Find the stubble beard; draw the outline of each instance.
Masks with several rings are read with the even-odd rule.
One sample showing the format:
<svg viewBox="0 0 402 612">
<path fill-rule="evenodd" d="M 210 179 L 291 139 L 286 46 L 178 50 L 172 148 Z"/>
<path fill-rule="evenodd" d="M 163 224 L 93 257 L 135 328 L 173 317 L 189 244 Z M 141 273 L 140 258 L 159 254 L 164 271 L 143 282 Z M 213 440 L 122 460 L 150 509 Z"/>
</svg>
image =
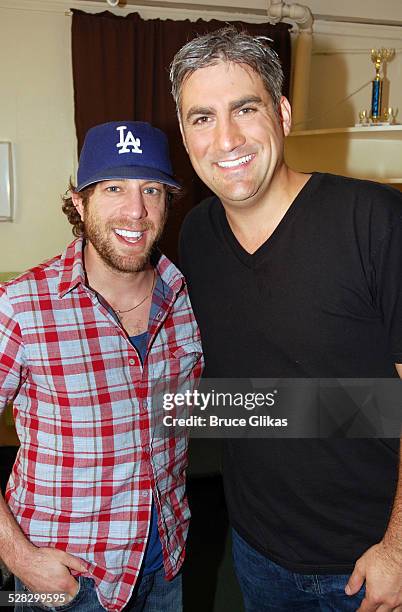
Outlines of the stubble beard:
<svg viewBox="0 0 402 612">
<path fill-rule="evenodd" d="M 167 214 L 166 212 L 158 228 L 150 221 L 143 222 L 140 227 L 136 227 L 134 231 L 145 231 L 154 233 L 153 239 L 142 253 L 138 254 L 125 256 L 118 253 L 117 248 L 113 244 L 113 228 L 120 227 L 129 227 L 128 223 L 122 219 L 109 222 L 102 227 L 96 218 L 90 213 L 85 220 L 85 234 L 86 238 L 92 245 L 102 260 L 111 270 L 126 273 L 132 273 L 144 271 L 148 265 L 151 255 L 161 237 L 166 222 Z"/>
</svg>

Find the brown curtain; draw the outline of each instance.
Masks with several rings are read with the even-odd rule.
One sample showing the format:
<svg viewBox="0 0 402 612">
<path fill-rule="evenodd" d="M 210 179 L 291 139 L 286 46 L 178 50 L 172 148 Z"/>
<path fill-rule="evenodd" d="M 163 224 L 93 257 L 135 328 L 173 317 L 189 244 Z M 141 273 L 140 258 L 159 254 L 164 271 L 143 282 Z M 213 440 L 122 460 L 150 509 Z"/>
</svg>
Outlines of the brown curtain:
<svg viewBox="0 0 402 612">
<path fill-rule="evenodd" d="M 173 100 L 170 93 L 169 66 L 174 55 L 180 47 L 195 36 L 220 28 L 225 24 L 216 20 L 195 22 L 157 19 L 143 20 L 136 12 L 122 18 L 107 11 L 96 14 L 88 14 L 79 10 L 73 10 L 72 29 L 72 50 L 75 114 L 78 147 L 80 151 L 86 131 L 94 125 L 108 121 L 129 119 L 149 122 L 165 131 L 169 138 L 172 161 L 175 173 L 185 186 L 187 195 L 179 201 L 171 212 L 161 247 L 168 256 L 176 260 L 177 239 L 180 226 L 187 211 L 209 193 L 193 171 L 181 141 Z M 264 35 L 273 38 L 273 45 L 281 59 L 285 74 L 285 96 L 289 88 L 291 50 L 290 45 L 289 24 L 252 24 L 241 22 L 233 22 L 235 26 L 246 30 L 253 35 Z"/>
</svg>

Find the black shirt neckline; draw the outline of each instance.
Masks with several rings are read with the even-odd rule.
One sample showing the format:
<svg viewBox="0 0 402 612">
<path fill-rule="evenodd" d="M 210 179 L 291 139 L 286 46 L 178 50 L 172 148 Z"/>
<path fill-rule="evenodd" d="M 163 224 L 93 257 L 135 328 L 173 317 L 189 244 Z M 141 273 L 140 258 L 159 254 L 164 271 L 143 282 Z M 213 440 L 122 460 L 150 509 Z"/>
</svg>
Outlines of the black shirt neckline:
<svg viewBox="0 0 402 612">
<path fill-rule="evenodd" d="M 316 189 L 323 175 L 322 173 L 314 172 L 299 192 L 291 204 L 283 217 L 271 235 L 267 239 L 254 253 L 250 253 L 240 244 L 231 228 L 227 219 L 224 207 L 218 199 L 219 206 L 213 206 L 217 211 L 218 217 L 218 221 L 223 238 L 229 248 L 242 263 L 248 267 L 255 268 L 265 256 L 267 252 L 278 239 L 302 206 L 308 200 Z"/>
</svg>

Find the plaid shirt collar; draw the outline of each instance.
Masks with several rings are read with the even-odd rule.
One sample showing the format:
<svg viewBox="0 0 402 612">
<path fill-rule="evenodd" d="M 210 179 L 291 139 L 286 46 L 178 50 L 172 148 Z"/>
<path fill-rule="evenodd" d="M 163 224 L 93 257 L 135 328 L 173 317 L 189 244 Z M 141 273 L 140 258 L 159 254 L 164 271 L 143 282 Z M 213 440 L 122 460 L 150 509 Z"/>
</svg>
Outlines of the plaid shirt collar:
<svg viewBox="0 0 402 612">
<path fill-rule="evenodd" d="M 83 258 L 84 238 L 78 238 L 68 245 L 66 249 L 62 254 L 60 260 L 60 266 L 58 292 L 58 297 L 62 298 L 79 285 L 87 285 L 85 269 Z M 163 254 L 157 251 L 152 259 L 153 264 L 163 281 L 177 294 L 185 283 L 183 275 L 180 272 Z"/>
</svg>

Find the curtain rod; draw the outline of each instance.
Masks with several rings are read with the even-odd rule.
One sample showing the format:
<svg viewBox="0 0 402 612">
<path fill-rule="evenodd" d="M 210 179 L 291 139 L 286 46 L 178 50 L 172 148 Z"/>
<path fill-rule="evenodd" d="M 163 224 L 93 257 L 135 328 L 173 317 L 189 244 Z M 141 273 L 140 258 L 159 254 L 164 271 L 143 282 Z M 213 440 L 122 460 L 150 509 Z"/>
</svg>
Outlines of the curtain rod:
<svg viewBox="0 0 402 612">
<path fill-rule="evenodd" d="M 309 7 L 298 4 L 288 4 L 282 0 L 267 0 L 268 4 L 267 9 L 250 8 L 219 5 L 210 5 L 172 2 L 168 1 L 162 3 L 157 0 L 135 0 L 132 2 L 128 1 L 124 7 L 127 10 L 129 6 L 144 8 L 154 8 L 172 10 L 187 10 L 193 12 L 207 12 L 233 14 L 265 18 L 269 23 L 274 24 L 286 20 L 298 25 L 299 29 L 307 33 L 311 34 L 314 19 Z M 66 16 L 72 16 L 72 11 L 68 10 L 64 12 Z M 94 3 L 99 4 L 98 0 L 92 0 Z"/>
<path fill-rule="evenodd" d="M 137 0 L 132 4 L 126 4 L 124 8 L 127 9 L 131 6 L 135 7 L 136 6 L 144 8 L 150 7 L 153 8 L 179 9 L 193 11 L 204 11 L 246 14 L 267 17 L 267 11 L 263 9 L 257 9 L 238 7 L 215 5 L 194 4 L 177 2 L 158 2 L 158 0 Z M 65 10 L 65 16 L 72 16 L 72 10 Z M 111 8 L 106 5 L 106 9 Z"/>
<path fill-rule="evenodd" d="M 172 2 L 167 1 L 162 3 L 157 0 L 135 0 L 135 3 L 128 0 L 124 8 L 128 9 L 131 5 L 145 8 L 147 7 L 156 8 L 179 9 L 192 11 L 221 12 L 225 13 L 242 14 L 268 18 L 266 9 L 236 7 L 219 5 L 213 5 Z M 317 14 L 313 13 L 314 19 L 320 21 L 352 23 L 366 25 L 373 25 L 402 27 L 401 21 L 355 17 L 351 17 L 322 14 Z M 65 16 L 72 16 L 72 10 L 65 10 Z"/>
</svg>

